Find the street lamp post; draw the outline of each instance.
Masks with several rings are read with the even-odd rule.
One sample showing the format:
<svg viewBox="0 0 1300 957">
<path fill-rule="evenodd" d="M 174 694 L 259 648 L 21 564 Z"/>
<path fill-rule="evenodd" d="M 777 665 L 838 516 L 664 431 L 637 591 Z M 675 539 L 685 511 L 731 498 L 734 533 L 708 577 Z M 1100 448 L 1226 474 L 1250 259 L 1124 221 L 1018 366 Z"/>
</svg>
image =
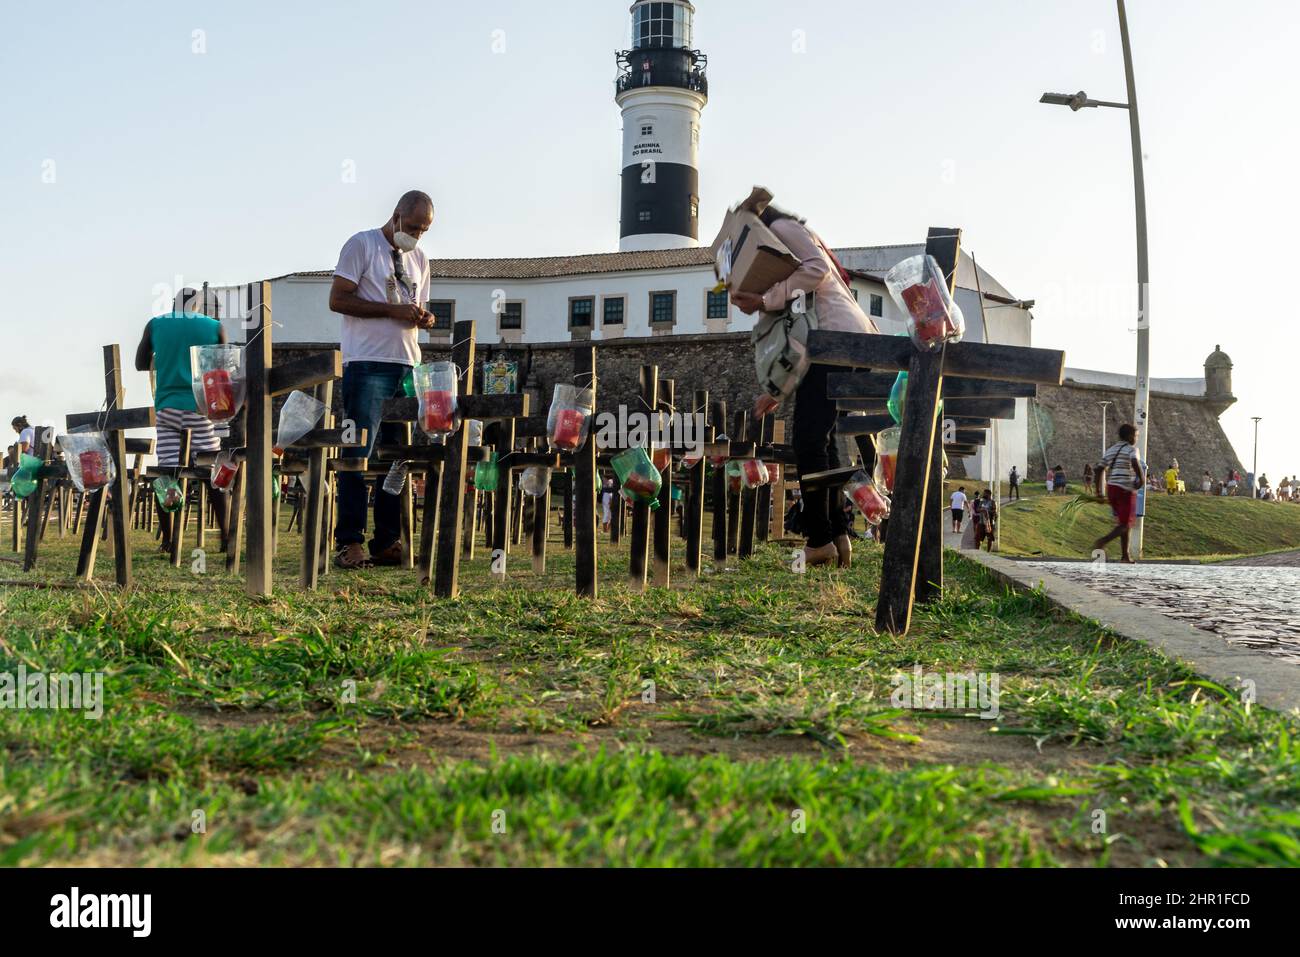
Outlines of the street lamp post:
<svg viewBox="0 0 1300 957">
<path fill-rule="evenodd" d="M 1107 428 L 1107 408 L 1113 404 L 1110 400 L 1104 400 L 1099 403 L 1102 411 L 1102 433 L 1101 454 L 1104 458 L 1107 447 L 1107 439 L 1108 435 Z"/>
<path fill-rule="evenodd" d="M 1251 494 L 1254 498 L 1258 485 L 1258 439 L 1259 423 L 1263 417 L 1251 417 L 1254 424 L 1254 446 L 1251 479 Z"/>
<path fill-rule="evenodd" d="M 1082 91 L 1072 95 L 1047 93 L 1040 98 L 1041 103 L 1069 106 L 1074 112 L 1084 108 L 1104 107 L 1125 109 L 1129 112 L 1135 197 L 1139 309 L 1137 331 L 1137 364 L 1134 423 L 1138 428 L 1138 453 L 1144 467 L 1147 460 L 1150 393 L 1149 363 L 1150 305 L 1145 187 L 1138 107 L 1129 33 L 1124 0 L 1117 0 L 1117 5 L 1125 69 L 1128 103 L 1092 100 Z M 1135 557 L 1141 557 L 1143 544 L 1145 484 L 1144 486 L 1132 538 Z"/>
</svg>

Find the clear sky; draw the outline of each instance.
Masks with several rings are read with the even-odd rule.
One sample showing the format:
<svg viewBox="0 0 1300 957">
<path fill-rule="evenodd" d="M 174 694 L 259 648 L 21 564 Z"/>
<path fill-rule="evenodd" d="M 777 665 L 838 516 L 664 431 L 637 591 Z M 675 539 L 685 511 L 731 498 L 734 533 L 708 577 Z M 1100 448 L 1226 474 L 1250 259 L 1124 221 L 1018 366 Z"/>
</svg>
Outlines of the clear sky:
<svg viewBox="0 0 1300 957">
<path fill-rule="evenodd" d="M 0 33 L 0 92 L 5 146 L 0 152 L 0 414 L 61 424 L 64 412 L 92 410 L 102 401 L 99 345 L 119 341 L 128 365 L 143 324 L 175 283 L 240 281 L 332 266 L 347 235 L 383 222 L 401 191 L 420 187 L 435 196 L 439 215 L 422 247 L 437 257 L 533 255 L 607 251 L 617 248 L 621 118 L 613 101 L 614 51 L 628 45 L 628 0 L 425 2 L 70 1 L 11 5 Z M 696 45 L 709 55 L 710 97 L 701 133 L 702 234 L 707 242 L 726 207 L 761 182 L 809 219 L 833 246 L 918 242 L 930 224 L 962 225 L 967 249 L 1018 296 L 1037 299 L 1034 344 L 1066 349 L 1068 365 L 1132 373 L 1136 300 L 1132 187 L 1127 115 L 1119 110 L 1072 111 L 1036 104 L 1045 89 L 1122 101 L 1126 94 L 1114 0 L 941 0 L 923 5 L 858 0 L 697 0 Z M 1152 374 L 1195 377 L 1217 342 L 1233 357 L 1237 404 L 1222 420 L 1247 468 L 1252 454 L 1252 415 L 1261 415 L 1260 468 L 1273 479 L 1300 472 L 1300 429 L 1295 428 L 1297 335 L 1288 234 L 1299 218 L 1294 53 L 1300 45 L 1300 4 L 1289 0 L 1129 0 L 1147 171 L 1153 292 Z M 149 402 L 146 377 L 129 373 L 127 404 Z"/>
</svg>

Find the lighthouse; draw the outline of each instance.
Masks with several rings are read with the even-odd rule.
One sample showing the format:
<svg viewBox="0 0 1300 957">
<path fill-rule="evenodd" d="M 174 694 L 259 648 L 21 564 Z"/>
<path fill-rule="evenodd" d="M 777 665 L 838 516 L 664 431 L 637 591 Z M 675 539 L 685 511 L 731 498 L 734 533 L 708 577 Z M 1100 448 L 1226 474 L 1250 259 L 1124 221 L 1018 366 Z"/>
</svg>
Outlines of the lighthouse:
<svg viewBox="0 0 1300 957">
<path fill-rule="evenodd" d="M 631 7 L 631 49 L 618 52 L 619 75 L 616 81 L 616 101 L 623 114 L 623 154 L 620 217 L 620 251 L 636 251 L 695 247 L 699 245 L 698 147 L 701 115 L 707 100 L 707 57 L 692 48 L 694 7 L 690 0 L 637 0 Z"/>
</svg>

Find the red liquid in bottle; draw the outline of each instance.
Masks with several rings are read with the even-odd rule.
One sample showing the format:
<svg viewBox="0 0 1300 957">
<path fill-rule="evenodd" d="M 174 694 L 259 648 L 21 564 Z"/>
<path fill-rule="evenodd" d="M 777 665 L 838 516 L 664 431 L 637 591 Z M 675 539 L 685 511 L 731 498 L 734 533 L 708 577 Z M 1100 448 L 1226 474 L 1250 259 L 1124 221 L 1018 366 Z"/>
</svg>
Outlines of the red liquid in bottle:
<svg viewBox="0 0 1300 957">
<path fill-rule="evenodd" d="M 212 480 L 213 487 L 220 490 L 224 490 L 228 488 L 233 480 L 237 472 L 237 466 L 224 460 L 219 462 L 217 470 Z"/>
<path fill-rule="evenodd" d="M 746 460 L 742 465 L 742 471 L 745 484 L 751 488 L 765 485 L 768 479 L 765 466 L 756 460 Z"/>
<path fill-rule="evenodd" d="M 890 492 L 894 491 L 895 476 L 897 457 L 897 452 L 892 453 L 882 453 L 879 458 L 883 480 L 886 488 Z"/>
<path fill-rule="evenodd" d="M 214 420 L 224 420 L 233 416 L 236 410 L 234 390 L 229 371 L 222 369 L 204 372 L 202 379 L 207 418 Z"/>
<path fill-rule="evenodd" d="M 556 419 L 555 431 L 551 438 L 552 444 L 557 448 L 568 451 L 577 451 L 583 443 L 583 428 L 586 416 L 583 411 L 576 409 L 562 409 L 557 412 Z"/>
<path fill-rule="evenodd" d="M 452 392 L 445 390 L 429 390 L 424 393 L 422 430 L 427 433 L 449 433 L 455 430 L 455 397 Z"/>
<path fill-rule="evenodd" d="M 623 485 L 624 490 L 637 499 L 645 501 L 656 497 L 658 491 L 653 479 L 634 471 L 626 479 Z"/>
<path fill-rule="evenodd" d="M 889 516 L 889 510 L 888 503 L 874 486 L 866 484 L 860 484 L 852 491 L 852 499 L 859 510 L 870 524 L 876 525 Z"/>
<path fill-rule="evenodd" d="M 108 483 L 107 463 L 102 452 L 95 450 L 87 450 L 79 453 L 79 459 L 84 490 L 94 490 L 102 487 Z"/>
<path fill-rule="evenodd" d="M 934 280 L 923 283 L 919 283 L 903 290 L 902 296 L 913 320 L 917 336 L 923 343 L 929 345 L 946 339 L 955 331 L 940 291 Z"/>
</svg>

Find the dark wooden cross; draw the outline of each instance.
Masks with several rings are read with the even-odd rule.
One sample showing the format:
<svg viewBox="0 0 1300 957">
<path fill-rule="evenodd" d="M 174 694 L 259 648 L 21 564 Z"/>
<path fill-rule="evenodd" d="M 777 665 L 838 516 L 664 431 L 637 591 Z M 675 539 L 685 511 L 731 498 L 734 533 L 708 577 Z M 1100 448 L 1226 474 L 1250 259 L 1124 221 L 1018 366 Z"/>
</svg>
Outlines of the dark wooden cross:
<svg viewBox="0 0 1300 957">
<path fill-rule="evenodd" d="M 244 365 L 247 385 L 244 424 L 244 474 L 235 480 L 243 486 L 243 503 L 247 521 L 246 593 L 263 596 L 272 594 L 275 529 L 272 486 L 274 465 L 272 407 L 273 398 L 297 390 L 309 390 L 342 377 L 342 358 L 339 350 L 327 350 L 277 367 L 272 364 L 271 283 L 264 281 L 249 284 Z M 313 450 L 347 447 L 346 438 L 365 430 L 317 429 L 293 444 L 295 448 Z M 307 550 L 317 547 L 305 534 L 302 578 L 308 588 L 315 584 L 316 552 L 309 558 Z M 230 519 L 232 564 L 237 567 L 241 525 L 236 507 Z M 325 470 L 318 467 L 311 476 L 308 494 L 312 501 L 312 485 L 324 483 Z M 364 443 L 367 437 L 358 433 L 352 443 Z M 232 498 L 241 495 L 240 489 L 232 489 Z M 321 489 L 317 489 L 316 502 L 321 500 Z M 309 517 L 309 526 L 318 519 Z"/>
<path fill-rule="evenodd" d="M 104 520 L 107 498 L 111 495 L 111 521 L 117 585 L 126 587 L 132 584 L 132 568 L 129 535 L 130 490 L 128 483 L 126 430 L 155 427 L 155 412 L 152 407 L 129 409 L 121 408 L 124 398 L 119 345 L 111 344 L 103 347 L 105 378 L 105 408 L 109 411 L 67 415 L 66 422 L 68 430 L 88 426 L 104 431 L 116 474 L 114 480 L 107 486 L 91 493 L 76 572 L 78 580 L 89 582 L 93 577 L 101 526 Z M 31 564 L 35 564 L 34 542 L 29 539 L 28 546 Z"/>
<path fill-rule="evenodd" d="M 809 351 L 811 362 L 891 373 L 909 372 L 907 393 L 904 405 L 892 508 L 886 543 L 876 621 L 879 630 L 903 634 L 908 630 L 913 601 L 929 602 L 942 592 L 942 437 L 937 416 L 942 395 L 945 401 L 945 414 L 984 418 L 1000 417 L 1014 398 L 1005 396 L 1005 385 L 1061 384 L 1064 373 L 1064 352 L 971 342 L 954 343 L 934 352 L 921 352 L 905 337 L 819 331 L 809 334 Z M 955 288 L 962 231 L 954 228 L 931 228 L 924 252 L 936 259 L 952 292 Z M 986 380 L 996 385 L 945 385 L 945 376 L 962 380 Z M 830 384 L 831 398 L 854 398 L 835 394 L 836 384 Z"/>
</svg>

